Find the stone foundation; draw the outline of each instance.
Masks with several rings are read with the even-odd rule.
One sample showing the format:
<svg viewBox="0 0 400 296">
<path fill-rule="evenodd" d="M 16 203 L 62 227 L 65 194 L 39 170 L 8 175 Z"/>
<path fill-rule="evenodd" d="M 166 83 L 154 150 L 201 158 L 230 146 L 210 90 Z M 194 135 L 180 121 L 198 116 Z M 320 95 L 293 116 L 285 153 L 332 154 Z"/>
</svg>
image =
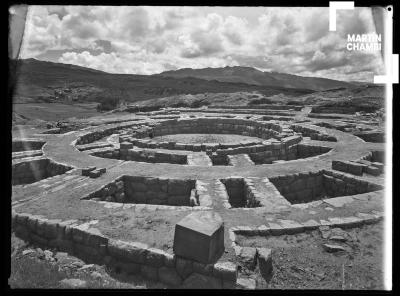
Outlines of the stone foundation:
<svg viewBox="0 0 400 296">
<path fill-rule="evenodd" d="M 218 262 L 214 264 L 205 264 L 176 256 L 159 249 L 152 248 L 143 243 L 118 240 L 111 239 L 100 233 L 98 229 L 94 228 L 88 223 L 81 224 L 76 220 L 63 221 L 59 220 L 49 220 L 36 215 L 12 213 L 12 228 L 17 236 L 40 246 L 53 248 L 73 254 L 89 263 L 104 264 L 117 271 L 123 271 L 129 274 L 137 274 L 154 281 L 159 281 L 172 287 L 183 287 L 191 282 L 200 283 L 196 277 L 201 276 L 205 288 L 212 286 L 213 288 L 236 287 L 237 269 L 235 264 L 228 262 Z"/>
<path fill-rule="evenodd" d="M 360 180 L 341 174 L 329 171 L 324 170 L 314 173 L 304 173 L 275 177 L 269 179 L 286 199 L 293 204 L 304 203 L 327 198 L 331 198 L 341 196 L 347 196 L 375 191 L 383 189 L 383 187 L 366 181 Z"/>
<path fill-rule="evenodd" d="M 199 206 L 199 196 L 196 187 L 196 181 L 189 179 L 169 179 L 134 176 L 122 176 L 109 183 L 102 187 L 98 190 L 82 198 L 83 199 L 90 199 L 98 201 L 103 201 L 112 202 L 142 204 L 167 205 L 172 206 Z"/>
<path fill-rule="evenodd" d="M 220 180 L 224 186 L 226 190 L 228 197 L 228 202 L 232 208 L 248 208 L 261 207 L 262 205 L 258 197 L 254 192 L 254 187 L 251 181 L 244 178 L 236 177 L 232 177 L 230 178 L 222 179 Z"/>
<path fill-rule="evenodd" d="M 41 150 L 43 146 L 45 143 L 45 141 L 40 141 L 33 139 L 17 139 L 12 141 L 12 152 L 18 152 L 36 150 Z"/>
<path fill-rule="evenodd" d="M 292 129 L 296 132 L 297 132 L 301 133 L 303 137 L 310 137 L 311 140 L 328 141 L 333 142 L 337 142 L 337 141 L 336 137 L 328 135 L 329 134 L 322 133 L 316 130 L 302 126 L 298 125 L 291 125 L 291 129 Z"/>
<path fill-rule="evenodd" d="M 256 165 L 265 164 L 270 164 L 276 161 L 282 160 L 287 161 L 305 158 L 317 156 L 329 152 L 332 148 L 321 146 L 316 146 L 304 144 L 295 144 L 288 146 L 282 146 L 274 145 L 269 149 L 261 152 L 253 153 L 249 153 L 250 158 Z"/>
<path fill-rule="evenodd" d="M 13 161 L 12 166 L 12 185 L 29 184 L 47 178 L 57 175 L 63 174 L 73 168 L 71 167 L 56 163 L 51 160 L 47 158 L 41 157 L 34 157 L 36 158 L 31 158 Z"/>
</svg>

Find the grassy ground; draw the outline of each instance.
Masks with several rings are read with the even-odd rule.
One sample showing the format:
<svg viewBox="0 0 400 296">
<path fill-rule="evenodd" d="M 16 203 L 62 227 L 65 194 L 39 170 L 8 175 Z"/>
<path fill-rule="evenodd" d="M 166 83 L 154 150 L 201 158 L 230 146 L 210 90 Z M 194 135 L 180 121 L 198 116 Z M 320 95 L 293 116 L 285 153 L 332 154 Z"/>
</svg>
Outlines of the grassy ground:
<svg viewBox="0 0 400 296">
<path fill-rule="evenodd" d="M 76 104 L 50 103 L 28 103 L 26 104 L 13 104 L 13 111 L 19 115 L 30 120 L 34 120 L 37 119 L 47 121 L 58 121 L 73 117 L 78 118 L 86 118 L 100 114 L 96 110 L 97 103 Z"/>
<path fill-rule="evenodd" d="M 85 263 L 79 259 L 69 255 L 61 262 L 56 260 L 50 261 L 44 258 L 42 250 L 38 251 L 35 247 L 26 243 L 13 235 L 11 241 L 11 271 L 8 282 L 11 289 L 23 289 L 27 288 L 34 289 L 56 289 L 65 288 L 61 282 L 63 279 L 78 279 L 86 282 L 86 289 L 135 289 L 154 288 L 161 289 L 165 287 L 158 283 L 150 282 L 139 277 L 122 274 L 118 274 L 111 270 L 103 266 L 93 265 L 84 265 Z M 23 254 L 24 249 L 33 251 L 27 254 Z"/>
<path fill-rule="evenodd" d="M 383 222 L 347 230 L 349 238 L 346 242 L 341 242 L 322 237 L 319 230 L 295 235 L 285 235 L 273 237 L 240 237 L 241 245 L 255 247 L 266 247 L 272 249 L 274 272 L 271 280 L 267 283 L 259 275 L 257 279 L 260 288 L 279 289 L 361 289 L 383 289 L 383 262 L 382 243 Z M 321 244 L 331 244 L 343 246 L 346 250 L 345 252 L 329 253 L 323 248 Z"/>
</svg>

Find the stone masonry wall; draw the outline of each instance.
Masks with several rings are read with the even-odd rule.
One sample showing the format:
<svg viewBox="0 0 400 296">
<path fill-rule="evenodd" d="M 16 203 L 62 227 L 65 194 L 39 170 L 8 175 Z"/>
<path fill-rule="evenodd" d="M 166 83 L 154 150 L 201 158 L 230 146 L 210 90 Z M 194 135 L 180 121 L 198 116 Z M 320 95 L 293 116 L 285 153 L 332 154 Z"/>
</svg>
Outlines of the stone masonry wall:
<svg viewBox="0 0 400 296">
<path fill-rule="evenodd" d="M 248 208 L 260 207 L 261 205 L 259 197 L 255 194 L 255 190 L 254 185 L 251 180 L 245 178 L 237 177 L 230 177 L 232 178 L 220 179 L 225 188 L 222 187 L 221 189 L 225 189 L 227 194 L 227 198 L 230 205 L 230 207 L 237 208 L 239 207 Z"/>
<path fill-rule="evenodd" d="M 291 127 L 295 132 L 299 132 L 305 137 L 309 137 L 313 140 L 337 142 L 337 141 L 336 137 L 328 135 L 329 134 L 322 133 L 317 130 L 316 130 L 298 125 L 292 125 Z"/>
<path fill-rule="evenodd" d="M 162 163 L 183 164 L 187 164 L 187 155 L 170 153 L 170 152 L 166 153 L 159 151 L 154 151 L 146 149 L 142 149 L 138 148 L 134 149 L 127 149 L 109 148 L 107 147 L 105 148 L 94 149 L 90 151 L 90 154 L 94 156 L 106 158 L 119 159 L 130 161 L 134 161 L 156 163 Z"/>
<path fill-rule="evenodd" d="M 315 173 L 302 173 L 298 174 L 274 177 L 269 179 L 284 197 L 292 203 L 302 203 L 320 199 L 326 196 L 330 198 L 333 197 L 351 195 L 364 193 L 382 189 L 384 187 L 341 174 L 329 171 L 323 170 Z"/>
<path fill-rule="evenodd" d="M 25 151 L 36 150 L 40 150 L 45 143 L 45 141 L 27 140 L 13 140 L 12 143 L 12 151 L 15 152 Z"/>
<path fill-rule="evenodd" d="M 126 203 L 147 204 L 178 206 L 199 206 L 199 197 L 196 191 L 196 181 L 189 179 L 177 179 L 155 178 L 136 176 L 122 176 L 105 185 L 98 190 L 84 197 L 83 199 L 90 199 L 98 201 L 117 202 Z"/>
<path fill-rule="evenodd" d="M 98 229 L 94 228 L 88 223 L 81 224 L 76 220 L 63 221 L 59 220 L 49 220 L 39 216 L 12 212 L 12 228 L 17 236 L 25 240 L 30 241 L 43 247 L 52 247 L 73 254 L 89 263 L 104 264 L 114 269 L 118 269 L 131 274 L 138 274 L 155 281 L 159 281 L 173 287 L 185 287 L 190 288 L 190 282 L 195 278 L 201 278 L 205 286 L 212 288 L 235 288 L 237 276 L 237 266 L 230 262 L 219 262 L 207 265 L 179 257 L 149 246 L 143 243 L 122 241 L 109 238 L 103 235 Z"/>
<path fill-rule="evenodd" d="M 38 158 L 19 160 L 13 161 L 12 166 L 12 185 L 15 185 L 31 183 L 47 178 L 57 175 L 63 174 L 69 170 L 73 168 L 71 167 L 56 163 L 47 158 L 41 157 L 36 157 Z"/>
<path fill-rule="evenodd" d="M 236 106 L 232 105 L 233 106 L 221 105 L 211 105 L 207 107 L 210 109 L 220 108 L 229 109 L 254 109 L 265 110 L 263 109 L 269 110 L 267 109 L 274 110 L 291 110 L 300 111 L 303 107 L 304 106 L 288 105 L 283 105 L 263 104 L 260 104 L 256 105 L 240 105 Z"/>
</svg>

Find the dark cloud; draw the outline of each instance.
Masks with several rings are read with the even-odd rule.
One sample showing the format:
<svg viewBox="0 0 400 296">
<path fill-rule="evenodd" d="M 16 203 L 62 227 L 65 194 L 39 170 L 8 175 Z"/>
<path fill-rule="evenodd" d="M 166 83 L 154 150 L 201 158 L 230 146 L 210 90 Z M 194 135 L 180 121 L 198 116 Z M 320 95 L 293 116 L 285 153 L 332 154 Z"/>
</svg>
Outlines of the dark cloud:
<svg viewBox="0 0 400 296">
<path fill-rule="evenodd" d="M 110 41 L 106 40 L 102 40 L 98 39 L 100 40 L 95 40 L 95 44 L 96 46 L 101 48 L 103 52 L 108 53 L 110 53 L 112 50 L 112 45 Z"/>
<path fill-rule="evenodd" d="M 194 43 L 195 47 L 184 49 L 181 54 L 182 57 L 189 58 L 194 58 L 204 56 L 208 56 L 212 54 L 221 53 L 224 49 L 222 44 L 222 40 L 220 36 L 214 32 L 208 32 L 199 30 L 192 33 L 190 37 Z"/>
</svg>

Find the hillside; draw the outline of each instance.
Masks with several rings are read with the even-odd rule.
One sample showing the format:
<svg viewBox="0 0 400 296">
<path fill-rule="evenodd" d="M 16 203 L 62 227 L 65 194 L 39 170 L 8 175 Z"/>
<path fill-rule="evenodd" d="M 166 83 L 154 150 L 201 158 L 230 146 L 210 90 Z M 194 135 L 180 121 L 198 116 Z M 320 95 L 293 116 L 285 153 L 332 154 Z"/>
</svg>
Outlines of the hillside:
<svg viewBox="0 0 400 296">
<path fill-rule="evenodd" d="M 256 91 L 267 96 L 282 94 L 289 96 L 298 96 L 314 92 L 303 88 L 295 89 L 276 86 L 252 85 L 244 83 L 223 82 L 190 77 L 184 78 L 167 77 L 159 75 L 147 75 L 113 74 L 77 66 L 28 59 L 24 60 L 12 61 L 11 69 L 15 67 L 17 71 L 17 78 L 13 98 L 15 103 L 24 102 L 44 101 L 48 102 L 64 100 L 85 102 L 90 101 L 102 102 L 116 99 L 131 102 L 182 94 L 219 93 L 231 93 L 244 91 L 249 92 Z"/>
<path fill-rule="evenodd" d="M 264 86 L 282 87 L 287 88 L 304 88 L 318 91 L 342 87 L 353 87 L 354 85 L 346 82 L 329 79 L 313 77 L 305 77 L 283 73 L 271 72 L 264 72 L 250 67 L 246 67 L 234 66 L 236 67 L 212 68 L 196 69 L 186 68 L 173 71 L 168 71 L 158 74 L 163 77 L 171 77 L 178 78 L 193 77 L 208 80 L 215 80 L 223 82 L 228 82 L 243 83 Z"/>
<path fill-rule="evenodd" d="M 350 88 L 338 88 L 304 95 L 295 99 L 302 101 L 307 104 L 321 104 L 326 101 L 329 101 L 354 99 L 370 101 L 371 99 L 375 99 L 379 101 L 384 105 L 385 91 L 384 86 L 380 85 L 370 84 L 365 84 Z"/>
<path fill-rule="evenodd" d="M 326 91 L 314 92 L 314 93 L 296 97 L 290 97 L 282 94 L 269 96 L 265 96 L 257 92 L 218 93 L 208 93 L 192 95 L 178 95 L 135 102 L 135 106 L 142 107 L 196 107 L 214 105 L 224 105 L 228 106 L 241 105 L 266 104 L 299 105 L 314 105 L 317 112 L 320 107 L 324 108 L 339 109 L 347 108 L 349 112 L 363 111 L 372 112 L 384 107 L 384 87 L 379 85 L 363 85 L 351 88 L 339 88 Z M 346 109 L 338 113 L 345 113 Z"/>
</svg>

